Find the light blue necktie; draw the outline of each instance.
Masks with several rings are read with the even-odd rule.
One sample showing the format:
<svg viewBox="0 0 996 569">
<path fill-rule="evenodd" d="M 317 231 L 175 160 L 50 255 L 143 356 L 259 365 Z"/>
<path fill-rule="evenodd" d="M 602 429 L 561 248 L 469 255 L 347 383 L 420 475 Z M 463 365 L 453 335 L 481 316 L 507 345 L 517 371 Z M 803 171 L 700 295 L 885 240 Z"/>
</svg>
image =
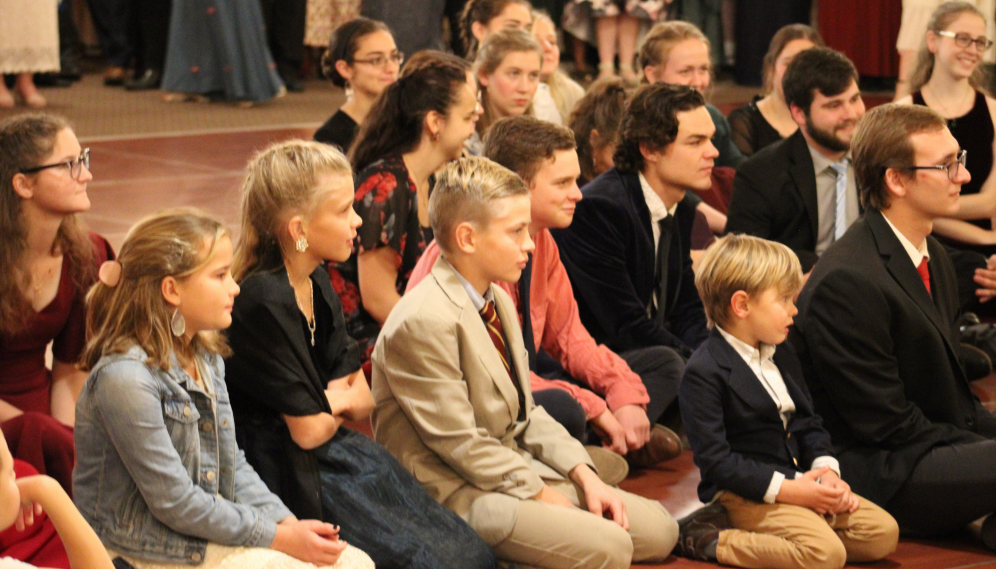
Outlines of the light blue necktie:
<svg viewBox="0 0 996 569">
<path fill-rule="evenodd" d="M 849 158 L 845 158 L 839 162 L 832 163 L 830 166 L 837 174 L 836 185 L 836 201 L 834 231 L 834 240 L 841 239 L 847 228 L 847 169 Z"/>
</svg>

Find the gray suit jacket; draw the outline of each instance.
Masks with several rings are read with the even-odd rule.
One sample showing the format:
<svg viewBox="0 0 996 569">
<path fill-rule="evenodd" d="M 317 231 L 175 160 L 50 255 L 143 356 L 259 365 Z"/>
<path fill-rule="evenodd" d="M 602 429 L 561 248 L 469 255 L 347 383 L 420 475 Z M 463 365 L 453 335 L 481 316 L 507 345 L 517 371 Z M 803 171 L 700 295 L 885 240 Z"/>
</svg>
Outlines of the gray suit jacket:
<svg viewBox="0 0 996 569">
<path fill-rule="evenodd" d="M 376 404 L 372 417 L 375 439 L 386 447 L 419 481 L 434 498 L 465 518 L 491 546 L 498 543 L 512 533 L 519 501 L 532 498 L 542 490 L 544 479 L 563 480 L 578 463 L 594 467 L 584 447 L 532 400 L 527 358 L 513 301 L 501 288 L 492 286 L 496 305 L 527 407 L 521 420 L 517 391 L 498 354 L 480 316 L 451 265 L 440 256 L 429 277 L 402 298 L 385 322 L 372 356 L 372 391 Z"/>
</svg>

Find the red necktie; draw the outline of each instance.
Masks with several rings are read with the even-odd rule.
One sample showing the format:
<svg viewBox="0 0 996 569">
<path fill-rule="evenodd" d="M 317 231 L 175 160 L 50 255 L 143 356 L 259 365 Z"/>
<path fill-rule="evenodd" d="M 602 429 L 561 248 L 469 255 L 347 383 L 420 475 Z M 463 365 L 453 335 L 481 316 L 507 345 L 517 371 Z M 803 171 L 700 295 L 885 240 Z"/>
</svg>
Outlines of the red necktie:
<svg viewBox="0 0 996 569">
<path fill-rule="evenodd" d="M 488 300 L 481 311 L 481 315 L 493 343 L 498 352 L 502 362 L 507 372 L 511 375 L 511 371 L 507 356 L 506 346 L 502 326 L 496 312 L 494 300 Z"/>
<path fill-rule="evenodd" d="M 921 261 L 917 268 L 917 270 L 921 277 L 928 293 L 931 294 L 930 277 L 928 265 L 928 261 L 925 256 Z"/>
</svg>

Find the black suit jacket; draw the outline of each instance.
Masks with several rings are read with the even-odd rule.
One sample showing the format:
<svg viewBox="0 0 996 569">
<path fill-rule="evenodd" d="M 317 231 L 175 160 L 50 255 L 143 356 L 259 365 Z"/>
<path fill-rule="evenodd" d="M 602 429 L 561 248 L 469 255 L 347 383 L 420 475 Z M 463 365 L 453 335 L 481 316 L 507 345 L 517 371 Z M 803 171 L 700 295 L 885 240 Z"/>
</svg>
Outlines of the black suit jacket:
<svg viewBox="0 0 996 569">
<path fill-rule="evenodd" d="M 886 504 L 910 476 L 918 461 L 934 446 L 985 440 L 979 433 L 996 436 L 996 421 L 971 392 L 956 352 L 958 342 L 954 322 L 959 310 L 954 269 L 942 246 L 932 236 L 927 238 L 932 296 L 928 292 L 910 258 L 880 211 L 870 210 L 825 252 L 798 299 L 799 313 L 790 337 L 796 348 L 818 412 L 832 436 L 842 470 L 855 491 L 878 504 Z"/>
<path fill-rule="evenodd" d="M 784 140 L 760 150 L 740 166 L 735 177 L 726 226 L 727 233 L 743 233 L 783 243 L 794 251 L 799 258 L 804 272 L 808 272 L 817 261 L 816 248 L 819 215 L 814 165 L 807 143 L 800 130 Z"/>
<path fill-rule="evenodd" d="M 809 470 L 814 460 L 822 456 L 833 456 L 830 436 L 815 413 L 810 395 L 802 378 L 802 370 L 797 356 L 789 343 L 778 346 L 773 359 L 781 374 L 796 410 L 785 428 L 781 420 L 777 406 L 758 378 L 743 359 L 718 331 L 714 330 L 708 339 L 695 353 L 686 366 L 679 389 L 679 407 L 695 461 L 701 472 L 698 494 L 701 501 L 709 502 L 719 490 L 729 490 L 745 498 L 762 502 L 775 471 L 794 479 L 795 473 Z"/>
<path fill-rule="evenodd" d="M 582 323 L 596 340 L 617 352 L 657 345 L 671 346 L 687 354 L 707 337 L 704 311 L 695 286 L 689 252 L 695 207 L 688 196 L 678 204 L 675 215 L 676 222 L 669 255 L 669 274 L 665 305 L 666 327 L 649 318 L 646 308 L 654 295 L 656 258 L 650 216 L 637 173 L 624 174 L 612 168 L 585 186 L 572 223 L 568 228 L 552 232 L 560 250 L 561 259 L 568 273 L 578 304 Z"/>
</svg>

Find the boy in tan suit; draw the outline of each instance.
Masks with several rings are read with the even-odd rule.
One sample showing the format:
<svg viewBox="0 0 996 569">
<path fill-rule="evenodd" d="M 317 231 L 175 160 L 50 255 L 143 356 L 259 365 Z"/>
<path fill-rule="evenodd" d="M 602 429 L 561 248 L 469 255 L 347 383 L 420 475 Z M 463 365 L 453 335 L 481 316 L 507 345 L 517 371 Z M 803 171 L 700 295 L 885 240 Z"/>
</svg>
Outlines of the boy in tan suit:
<svg viewBox="0 0 996 569">
<path fill-rule="evenodd" d="M 376 404 L 372 418 L 375 436 L 440 502 L 457 512 L 493 547 L 500 558 L 523 565 L 550 568 L 626 568 L 633 562 L 665 559 L 677 540 L 677 524 L 660 504 L 604 485 L 597 477 L 585 449 L 541 408 L 534 405 L 529 385 L 527 356 L 512 299 L 494 281 L 516 282 L 534 246 L 529 236 L 530 198 L 527 186 L 516 174 L 484 158 L 466 158 L 448 164 L 439 175 L 429 205 L 430 223 L 443 254 L 428 278 L 403 297 L 386 322 L 373 354 L 372 390 Z"/>
</svg>

